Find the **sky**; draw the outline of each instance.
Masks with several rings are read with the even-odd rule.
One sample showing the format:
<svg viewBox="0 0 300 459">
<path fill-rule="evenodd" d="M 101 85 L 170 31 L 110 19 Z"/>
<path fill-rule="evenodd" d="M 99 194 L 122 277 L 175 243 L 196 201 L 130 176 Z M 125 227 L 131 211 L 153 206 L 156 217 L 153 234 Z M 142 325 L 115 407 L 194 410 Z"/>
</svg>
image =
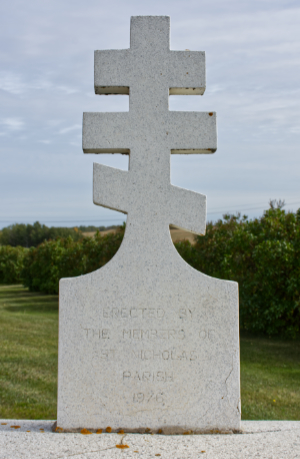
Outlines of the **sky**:
<svg viewBox="0 0 300 459">
<path fill-rule="evenodd" d="M 171 49 L 206 51 L 206 90 L 203 96 L 170 96 L 170 110 L 217 111 L 218 149 L 214 155 L 173 155 L 171 159 L 171 183 L 207 195 L 207 220 L 216 220 L 226 213 L 240 212 L 252 218 L 262 215 L 270 199 L 285 199 L 285 209 L 295 211 L 300 207 L 300 1 L 276 0 L 181 0 L 107 1 L 84 0 L 2 0 L 0 6 L 0 228 L 16 223 L 31 223 L 38 221 L 49 226 L 106 225 L 120 224 L 127 219 L 123 214 L 94 205 L 92 201 L 92 173 L 93 161 L 128 170 L 128 157 L 120 155 L 85 155 L 82 151 L 82 112 L 113 111 L 127 111 L 129 104 L 128 96 L 102 96 L 94 94 L 94 49 L 129 49 L 130 17 L 138 15 L 167 15 L 171 17 Z"/>
</svg>

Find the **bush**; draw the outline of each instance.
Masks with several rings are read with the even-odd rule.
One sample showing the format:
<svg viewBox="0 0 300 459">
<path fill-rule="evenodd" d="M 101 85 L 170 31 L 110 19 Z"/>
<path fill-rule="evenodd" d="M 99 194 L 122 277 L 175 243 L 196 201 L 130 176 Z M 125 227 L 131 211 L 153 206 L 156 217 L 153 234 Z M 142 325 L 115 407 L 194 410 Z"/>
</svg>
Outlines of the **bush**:
<svg viewBox="0 0 300 459">
<path fill-rule="evenodd" d="M 12 284 L 21 282 L 20 274 L 23 268 L 24 257 L 25 257 L 27 253 L 27 249 L 20 247 L 0 246 L 0 283 L 7 284 Z"/>
<path fill-rule="evenodd" d="M 280 204 L 276 209 L 273 202 L 271 208 L 265 212 L 261 218 L 250 221 L 245 217 L 225 215 L 223 220 L 219 220 L 216 224 L 208 223 L 206 236 L 197 238 L 196 246 L 191 246 L 187 241 L 176 244 L 177 250 L 185 260 L 195 268 L 209 275 L 220 278 L 237 281 L 239 285 L 240 307 L 240 322 L 241 328 L 255 333 L 264 333 L 270 336 L 279 334 L 294 338 L 300 332 L 300 208 L 296 214 L 282 210 Z"/>
<path fill-rule="evenodd" d="M 191 245 L 187 240 L 174 244 L 181 256 L 194 268 L 208 275 L 223 279 L 233 280 L 239 282 L 240 312 L 240 324 L 242 329 L 255 333 L 262 333 L 270 336 L 281 335 L 292 337 L 299 335 L 300 327 L 300 208 L 297 213 L 285 212 L 280 202 L 277 206 L 271 201 L 271 206 L 260 218 L 249 221 L 246 216 L 224 215 L 223 219 L 216 222 L 207 224 L 206 236 L 196 238 L 196 245 Z M 124 234 L 124 226 L 116 234 L 110 233 L 103 237 L 97 232 L 94 238 L 86 238 L 76 241 L 71 237 L 47 241 L 27 251 L 19 247 L 15 248 L 2 247 L 0 258 L 0 282 L 19 282 L 21 266 L 24 259 L 24 267 L 21 274 L 24 284 L 32 290 L 48 293 L 58 293 L 59 278 L 77 276 L 94 271 L 109 261 L 118 250 Z"/>
<path fill-rule="evenodd" d="M 59 238 L 54 241 L 46 241 L 35 248 L 30 249 L 25 259 L 22 274 L 24 286 L 28 287 L 32 291 L 38 291 L 46 293 L 58 293 L 59 282 L 60 278 L 77 276 L 91 272 L 99 268 L 109 261 L 117 251 L 121 243 L 124 233 L 124 228 L 122 228 L 115 234 L 108 234 L 102 237 L 98 231 L 94 238 L 83 238 L 79 241 L 75 241 L 70 237 L 65 239 Z"/>
<path fill-rule="evenodd" d="M 78 240 L 82 237 L 82 233 L 76 228 L 47 227 L 46 225 L 42 225 L 38 222 L 36 222 L 32 225 L 28 224 L 14 224 L 2 229 L 0 233 L 0 244 L 5 245 L 9 245 L 14 247 L 18 246 L 29 247 L 37 246 L 46 240 L 55 239 L 60 236 L 64 238 L 71 236 L 74 240 Z"/>
</svg>

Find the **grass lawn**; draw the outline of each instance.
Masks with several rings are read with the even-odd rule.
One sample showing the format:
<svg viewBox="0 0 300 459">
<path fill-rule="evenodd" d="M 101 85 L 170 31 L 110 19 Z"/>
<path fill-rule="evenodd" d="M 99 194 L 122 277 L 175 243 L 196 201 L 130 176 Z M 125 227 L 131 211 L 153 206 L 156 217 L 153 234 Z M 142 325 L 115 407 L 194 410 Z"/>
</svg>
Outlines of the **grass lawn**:
<svg viewBox="0 0 300 459">
<path fill-rule="evenodd" d="M 21 286 L 0 286 L 0 418 L 32 419 L 56 419 L 57 367 L 58 319 L 58 297 L 30 292 Z"/>
<path fill-rule="evenodd" d="M 259 338 L 242 334 L 240 342 L 241 370 L 241 388 L 242 410 L 242 419 L 247 420 L 300 420 L 300 340 L 294 341 L 288 341 L 264 338 Z"/>
<path fill-rule="evenodd" d="M 58 314 L 58 297 L 30 292 L 21 286 L 0 286 L 0 418 L 35 419 L 56 419 L 57 365 Z M 241 374 L 242 418 L 257 420 L 300 420 L 300 341 L 287 341 L 255 337 L 248 335 L 241 335 Z"/>
</svg>

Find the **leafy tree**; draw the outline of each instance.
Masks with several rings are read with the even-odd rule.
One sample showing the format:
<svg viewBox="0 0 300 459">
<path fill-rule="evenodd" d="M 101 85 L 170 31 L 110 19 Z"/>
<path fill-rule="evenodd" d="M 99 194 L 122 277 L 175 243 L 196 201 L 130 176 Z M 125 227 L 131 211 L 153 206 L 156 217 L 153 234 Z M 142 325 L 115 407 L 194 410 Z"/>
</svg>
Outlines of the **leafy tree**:
<svg viewBox="0 0 300 459">
<path fill-rule="evenodd" d="M 0 246 L 0 283 L 5 284 L 12 284 L 21 282 L 21 278 L 20 275 L 23 268 L 24 260 L 28 250 L 22 247 Z"/>
<path fill-rule="evenodd" d="M 177 249 L 183 258 L 195 268 L 209 275 L 220 278 L 237 281 L 239 285 L 240 303 L 240 323 L 242 328 L 254 332 L 261 332 L 270 335 L 284 334 L 290 337 L 295 337 L 300 332 L 300 208 L 297 213 L 285 212 L 282 208 L 285 203 L 270 201 L 270 207 L 261 218 L 250 221 L 244 216 L 224 215 L 223 219 L 214 224 L 208 223 L 206 236 L 197 238 L 195 247 L 186 241 L 176 244 Z"/>
<path fill-rule="evenodd" d="M 55 239 L 58 237 L 65 237 L 71 236 L 74 240 L 78 240 L 82 237 L 82 233 L 76 228 L 47 227 L 46 225 L 42 225 L 38 222 L 36 222 L 32 225 L 28 224 L 17 224 L 11 225 L 3 229 L 0 234 L 0 245 L 9 245 L 13 247 L 20 246 L 29 248 L 34 246 L 35 247 L 46 240 Z"/>
<path fill-rule="evenodd" d="M 283 211 L 284 201 L 270 201 L 270 208 L 259 218 L 250 221 L 246 216 L 225 214 L 217 223 L 208 222 L 205 236 L 196 238 L 196 244 L 192 245 L 187 240 L 174 244 L 180 254 L 192 267 L 204 273 L 218 278 L 237 281 L 239 285 L 240 309 L 240 328 L 253 332 L 274 335 L 284 334 L 289 337 L 298 336 L 300 331 L 300 209 L 295 213 Z M 25 286 L 33 290 L 49 293 L 58 293 L 59 278 L 76 276 L 94 271 L 109 261 L 117 251 L 123 238 L 125 225 L 116 232 L 102 236 L 98 231 L 93 238 L 87 237 L 76 240 L 71 236 L 49 240 L 26 251 L 20 247 L 0 247 L 0 282 L 16 282 L 22 277 Z M 39 239 L 40 224 L 35 224 L 35 240 Z M 82 236 L 79 230 L 77 236 Z"/>
<path fill-rule="evenodd" d="M 102 237 L 98 231 L 94 238 L 87 237 L 83 238 L 79 241 L 75 241 L 70 237 L 47 241 L 41 244 L 36 248 L 33 247 L 29 250 L 25 260 L 22 275 L 24 286 L 28 287 L 32 291 L 39 291 L 47 293 L 58 293 L 59 280 L 64 277 L 70 277 L 77 276 L 91 272 L 99 268 L 108 262 L 114 255 L 117 251 L 123 238 L 125 228 L 123 225 L 116 234 L 112 233 Z"/>
</svg>

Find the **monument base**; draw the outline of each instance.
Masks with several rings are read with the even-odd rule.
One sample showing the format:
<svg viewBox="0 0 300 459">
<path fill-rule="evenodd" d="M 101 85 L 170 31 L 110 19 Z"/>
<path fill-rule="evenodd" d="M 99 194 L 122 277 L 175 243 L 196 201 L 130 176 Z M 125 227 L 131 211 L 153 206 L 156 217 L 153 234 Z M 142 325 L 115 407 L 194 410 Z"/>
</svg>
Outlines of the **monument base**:
<svg viewBox="0 0 300 459">
<path fill-rule="evenodd" d="M 75 278 L 60 280 L 59 312 L 58 403 L 57 425 L 67 431 L 77 431 L 83 428 L 95 430 L 108 428 L 112 431 L 170 433 L 225 431 L 235 431 L 240 429 L 240 382 L 239 357 L 238 294 L 238 283 L 211 278 L 195 270 L 180 257 L 171 240 L 170 233 L 164 238 L 161 251 L 151 251 L 152 241 L 140 257 L 138 244 L 131 251 L 132 244 L 126 230 L 124 240 L 118 252 L 112 260 L 102 268 L 90 274 Z"/>
</svg>

